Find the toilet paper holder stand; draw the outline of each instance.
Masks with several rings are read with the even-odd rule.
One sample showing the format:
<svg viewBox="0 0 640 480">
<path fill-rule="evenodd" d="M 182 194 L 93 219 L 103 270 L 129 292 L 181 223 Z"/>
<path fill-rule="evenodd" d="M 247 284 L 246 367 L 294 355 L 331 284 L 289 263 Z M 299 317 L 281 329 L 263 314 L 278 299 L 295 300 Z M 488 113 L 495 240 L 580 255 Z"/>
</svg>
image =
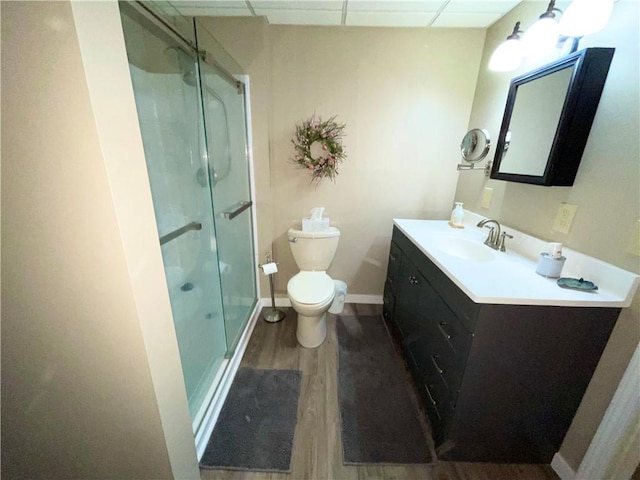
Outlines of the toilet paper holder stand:
<svg viewBox="0 0 640 480">
<path fill-rule="evenodd" d="M 276 308 L 274 295 L 273 274 L 267 274 L 269 281 L 271 300 L 271 309 L 267 308 L 263 313 L 263 319 L 270 323 L 275 323 L 280 321 L 284 319 L 286 315 L 284 311 L 280 309 Z M 271 256 L 268 251 L 266 254 L 266 260 L 265 265 L 272 262 Z M 259 264 L 258 266 L 262 271 L 263 264 Z"/>
</svg>

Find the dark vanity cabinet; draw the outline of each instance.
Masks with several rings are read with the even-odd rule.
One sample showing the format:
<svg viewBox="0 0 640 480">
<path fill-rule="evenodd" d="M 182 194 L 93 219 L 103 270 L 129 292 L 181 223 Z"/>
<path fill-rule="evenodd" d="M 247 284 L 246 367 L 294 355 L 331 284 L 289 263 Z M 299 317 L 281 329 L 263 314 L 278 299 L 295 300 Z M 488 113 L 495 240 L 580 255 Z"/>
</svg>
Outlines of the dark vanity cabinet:
<svg viewBox="0 0 640 480">
<path fill-rule="evenodd" d="M 549 463 L 558 450 L 596 366 L 620 311 L 616 308 L 530 306 L 475 303 L 400 231 L 394 227 L 384 294 L 383 316 L 402 348 L 407 363 L 431 424 L 439 458 L 443 460 L 524 463 Z"/>
</svg>

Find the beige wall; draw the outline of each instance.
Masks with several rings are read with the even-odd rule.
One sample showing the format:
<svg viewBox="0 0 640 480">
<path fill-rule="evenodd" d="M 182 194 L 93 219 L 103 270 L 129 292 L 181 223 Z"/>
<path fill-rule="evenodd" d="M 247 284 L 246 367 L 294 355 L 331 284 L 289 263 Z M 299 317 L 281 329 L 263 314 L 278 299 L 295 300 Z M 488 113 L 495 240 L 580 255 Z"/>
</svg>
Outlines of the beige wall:
<svg viewBox="0 0 640 480">
<path fill-rule="evenodd" d="M 268 25 L 263 18 L 230 18 L 220 19 L 208 17 L 199 17 L 198 26 L 211 34 L 215 33 L 215 39 L 211 39 L 209 35 L 200 35 L 200 41 L 206 50 L 215 52 L 224 47 L 240 65 L 242 70 L 249 75 L 251 111 L 251 130 L 253 141 L 251 147 L 254 165 L 254 177 L 256 196 L 254 203 L 257 220 L 256 243 L 257 241 L 258 262 L 265 262 L 265 252 L 272 253 L 273 223 L 273 201 L 271 185 L 271 168 L 269 154 L 269 114 L 270 110 Z M 260 274 L 261 282 L 260 287 L 261 297 L 269 296 L 269 286 L 267 278 Z M 234 66 L 225 64 L 230 69 Z"/>
<path fill-rule="evenodd" d="M 352 294 L 382 295 L 393 218 L 447 218 L 452 207 L 459 142 L 467 127 L 485 30 L 300 27 L 266 26 L 257 20 L 202 18 L 202 22 L 249 73 L 253 92 L 257 94 L 252 106 L 257 192 L 260 252 L 272 246 L 281 272 L 276 277 L 276 290 L 285 295 L 287 281 L 297 270 L 286 239 L 286 230 L 298 222 L 313 206 L 325 206 L 327 215 L 342 234 L 335 260 L 329 271 L 332 277 L 346 281 Z M 292 148 L 290 141 L 296 124 L 314 113 L 324 118 L 334 115 L 347 125 L 344 142 L 348 155 L 335 184 L 325 179 L 318 187 L 310 184 L 310 176 L 291 162 Z"/>
<path fill-rule="evenodd" d="M 95 97 L 90 99 L 68 2 L 2 2 L 3 171 L 2 176 L 2 444 L 3 475 L 15 472 L 23 476 L 168 478 L 178 470 L 193 471 L 193 445 L 176 453 L 180 429 L 183 435 L 187 402 L 179 385 L 179 366 L 167 294 L 162 282 L 160 252 L 147 248 L 155 234 L 148 184 L 140 198 L 140 163 L 132 170 L 116 135 L 104 142 L 105 119 L 100 120 Z M 273 27 L 258 19 L 203 19 L 205 24 L 251 76 L 259 252 L 273 248 L 282 269 L 277 284 L 281 293 L 295 269 L 284 234 L 310 207 L 322 205 L 343 234 L 331 275 L 349 282 L 351 293 L 381 295 L 393 217 L 447 218 L 454 196 L 459 141 L 467 127 L 484 127 L 497 136 L 510 75 L 487 74 L 485 65 L 490 51 L 510 31 L 516 16 L 527 26 L 539 13 L 539 6 L 528 2 L 488 31 L 486 48 L 481 55 L 484 30 Z M 543 238 L 553 239 L 636 272 L 639 260 L 623 252 L 638 216 L 638 5 L 620 1 L 608 30 L 583 41 L 583 45 L 615 45 L 618 49 L 575 187 L 545 188 L 489 181 L 495 191 L 493 208 L 485 212 L 476 204 L 485 180 L 475 174 L 459 173 L 456 198 L 475 210 Z M 574 466 L 578 464 L 638 340 L 639 299 L 623 313 L 560 453 Z M 324 117 L 335 115 L 348 126 L 345 144 L 350 155 L 335 184 L 326 181 L 314 189 L 306 173 L 290 163 L 293 124 L 315 112 Z M 561 200 L 581 206 L 570 236 L 550 232 L 550 223 Z M 118 63 L 106 56 L 94 69 Z M 108 154 L 118 154 L 122 162 L 109 162 Z"/>
<path fill-rule="evenodd" d="M 154 221 L 153 212 L 119 22 L 117 6 L 114 2 L 85 3 L 72 9 L 70 2 L 2 2 L 2 170 L 2 476 L 9 478 L 197 478 L 198 470 L 180 366 Z M 104 51 L 92 56 L 78 36 L 90 37 L 96 35 L 90 43 Z"/>
<path fill-rule="evenodd" d="M 639 125 L 640 86 L 638 2 L 622 1 L 616 3 L 612 18 L 606 29 L 581 40 L 580 48 L 595 46 L 617 48 L 575 183 L 572 187 L 543 187 L 491 180 L 465 172 L 460 173 L 455 199 L 464 202 L 467 208 L 543 239 L 561 242 L 577 250 L 635 272 L 640 272 L 640 259 L 626 251 L 634 226 L 640 217 L 640 153 L 638 137 Z M 623 311 L 587 392 L 561 448 L 561 453 L 572 467 L 577 468 L 583 456 L 640 337 L 640 294 L 631 307 Z M 518 72 L 498 73 L 487 70 L 488 59 L 495 48 L 511 31 L 516 20 L 521 20 L 523 29 L 532 24 L 541 11 L 540 2 L 527 1 L 520 5 L 488 30 L 469 126 L 488 129 L 494 141 L 488 158 L 493 159 L 509 84 L 511 77 L 527 71 L 531 66 L 524 65 Z M 562 234 L 551 229 L 560 202 L 576 204 L 579 208 L 570 233 Z M 493 188 L 493 202 L 488 210 L 480 206 L 481 193 L 485 186 Z M 559 4 L 562 9 L 567 1 Z"/>
<path fill-rule="evenodd" d="M 296 271 L 285 238 L 285 230 L 313 206 L 326 206 L 328 214 L 344 233 L 330 275 L 348 281 L 351 293 L 381 294 L 392 217 L 447 218 L 453 199 L 451 185 L 457 180 L 455 200 L 465 202 L 465 207 L 541 238 L 556 241 L 629 270 L 639 272 L 638 259 L 625 250 L 640 213 L 638 190 L 640 179 L 638 141 L 638 3 L 624 0 L 617 2 L 612 20 L 607 30 L 583 39 L 580 46 L 615 46 L 617 51 L 574 187 L 540 187 L 487 180 L 479 173 L 455 171 L 460 139 L 468 127 L 488 128 L 494 142 L 488 158 L 492 159 L 511 77 L 535 67 L 527 64 L 515 73 L 491 73 L 486 68 L 491 51 L 510 33 L 517 19 L 527 28 L 541 12 L 540 2 L 525 1 L 486 32 L 467 30 L 453 40 L 456 31 L 294 27 L 269 27 L 260 19 L 229 19 L 207 18 L 200 19 L 252 78 L 253 150 L 257 172 L 258 238 L 261 253 L 272 245 L 283 272 L 277 276 L 277 290 L 284 295 L 287 280 Z M 623 312 L 560 452 L 573 468 L 578 466 L 640 337 L 640 295 L 631 307 Z M 309 185 L 308 176 L 290 164 L 292 125 L 315 112 L 325 117 L 334 115 L 347 124 L 346 146 L 349 155 L 335 184 L 324 182 L 316 189 Z M 577 203 L 579 211 L 569 236 L 550 231 L 560 202 Z M 488 211 L 480 207 L 480 195 L 484 186 L 494 188 L 493 203 Z M 468 114 L 469 90 L 475 89 L 472 111 Z"/>
</svg>

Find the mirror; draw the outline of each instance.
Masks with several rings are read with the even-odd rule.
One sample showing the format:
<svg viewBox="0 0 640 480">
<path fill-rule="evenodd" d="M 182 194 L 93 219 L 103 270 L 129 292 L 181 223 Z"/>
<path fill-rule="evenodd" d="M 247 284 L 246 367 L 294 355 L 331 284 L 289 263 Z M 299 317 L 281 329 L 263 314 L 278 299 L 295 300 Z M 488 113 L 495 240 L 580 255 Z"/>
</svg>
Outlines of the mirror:
<svg viewBox="0 0 640 480">
<path fill-rule="evenodd" d="M 591 48 L 572 54 L 550 64 L 515 78 L 511 82 L 490 178 L 531 184 L 569 186 L 573 184 L 596 111 L 614 51 L 610 48 Z"/>
<path fill-rule="evenodd" d="M 484 159 L 488 153 L 490 146 L 490 139 L 488 131 L 482 129 L 474 128 L 465 134 L 460 146 L 461 155 L 464 160 L 470 163 L 475 163 Z"/>
</svg>

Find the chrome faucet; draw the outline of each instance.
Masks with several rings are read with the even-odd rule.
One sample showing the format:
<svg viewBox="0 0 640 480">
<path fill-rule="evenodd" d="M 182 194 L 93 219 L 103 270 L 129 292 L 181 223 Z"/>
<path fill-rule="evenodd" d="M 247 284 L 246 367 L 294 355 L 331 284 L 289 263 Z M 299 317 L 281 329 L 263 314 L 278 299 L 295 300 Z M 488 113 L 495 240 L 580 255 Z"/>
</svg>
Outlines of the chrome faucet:
<svg viewBox="0 0 640 480">
<path fill-rule="evenodd" d="M 485 241 L 484 244 L 495 250 L 498 250 L 502 252 L 506 252 L 505 243 L 505 237 L 513 238 L 513 236 L 505 232 L 501 232 L 501 228 L 499 223 L 497 220 L 489 219 L 484 219 L 478 223 L 476 227 L 485 227 L 490 229 L 489 235 Z M 486 226 L 488 224 L 494 224 L 496 227 Z"/>
</svg>

